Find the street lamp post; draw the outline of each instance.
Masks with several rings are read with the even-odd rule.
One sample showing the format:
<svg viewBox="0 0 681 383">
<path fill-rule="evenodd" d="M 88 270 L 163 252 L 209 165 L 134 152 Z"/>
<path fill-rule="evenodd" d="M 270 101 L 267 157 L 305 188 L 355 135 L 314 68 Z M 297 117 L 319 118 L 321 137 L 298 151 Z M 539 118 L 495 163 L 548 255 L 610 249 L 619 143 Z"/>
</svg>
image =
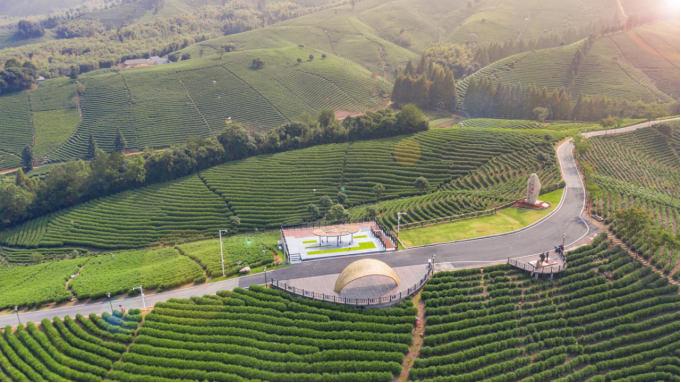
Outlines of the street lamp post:
<svg viewBox="0 0 681 383">
<path fill-rule="evenodd" d="M 18 306 L 15 305 L 14 308 L 16 314 L 18 319 L 19 324 L 22 324 L 19 316 L 18 310 Z"/>
<path fill-rule="evenodd" d="M 106 295 L 109 301 L 111 309 L 112 315 L 113 315 L 114 310 L 112 305 L 111 298 L 111 293 L 109 292 L 107 292 Z"/>
<path fill-rule="evenodd" d="M 222 272 L 222 276 L 224 277 L 226 276 L 225 271 L 225 266 L 223 250 L 222 235 L 221 235 L 223 231 L 226 232 L 228 232 L 228 230 L 219 230 L 219 236 L 220 250 L 221 258 Z"/>
<path fill-rule="evenodd" d="M 141 293 L 141 296 L 143 304 L 144 311 L 146 311 L 145 296 L 143 290 L 143 286 L 141 285 L 138 287 L 134 287 L 133 290 L 137 290 L 139 289 Z"/>
<path fill-rule="evenodd" d="M 401 217 L 402 215 L 406 215 L 408 214 L 403 212 L 399 212 L 397 213 L 398 219 L 398 224 L 397 233 L 399 237 L 400 229 L 400 225 Z"/>
<path fill-rule="evenodd" d="M 267 267 L 264 267 L 265 284 L 266 286 L 267 284 L 267 276 L 266 271 L 267 273 Z"/>
<path fill-rule="evenodd" d="M 562 246 L 564 250 L 565 243 L 565 239 L 566 235 L 564 233 L 563 235 L 563 239 Z"/>
<path fill-rule="evenodd" d="M 435 266 L 435 262 L 436 256 L 437 255 L 433 254 L 433 258 L 431 275 L 434 275 Z"/>
</svg>

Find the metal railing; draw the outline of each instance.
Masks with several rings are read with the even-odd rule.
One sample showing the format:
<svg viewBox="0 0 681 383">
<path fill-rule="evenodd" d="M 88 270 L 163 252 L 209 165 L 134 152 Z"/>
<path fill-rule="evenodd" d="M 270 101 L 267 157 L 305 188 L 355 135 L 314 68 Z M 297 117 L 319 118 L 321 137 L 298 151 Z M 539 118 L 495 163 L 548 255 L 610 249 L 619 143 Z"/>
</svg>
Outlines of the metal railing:
<svg viewBox="0 0 681 383">
<path fill-rule="evenodd" d="M 336 221 L 332 222 L 328 221 L 317 221 L 295 224 L 285 225 L 281 225 L 281 230 L 288 230 L 305 229 L 321 227 L 328 226 L 348 224 L 356 224 L 376 222 L 374 220 L 358 219 L 347 219 L 349 220 Z"/>
<path fill-rule="evenodd" d="M 541 274 L 553 274 L 558 273 L 564 271 L 567 267 L 568 263 L 566 258 L 564 254 L 561 252 L 557 254 L 561 257 L 562 264 L 557 266 L 543 266 L 537 267 L 529 263 L 518 261 L 520 260 L 508 258 L 507 263 L 512 266 L 522 270 L 529 271 L 532 273 Z"/>
<path fill-rule="evenodd" d="M 394 294 L 389 295 L 377 298 L 347 298 L 329 294 L 319 293 L 313 291 L 297 288 L 281 281 L 271 279 L 271 287 L 277 288 L 302 297 L 329 302 L 355 306 L 385 305 L 392 303 L 397 303 L 409 297 L 423 287 L 432 274 L 433 266 L 429 262 L 426 273 L 420 281 L 407 289 Z"/>
<path fill-rule="evenodd" d="M 283 243 L 283 247 L 287 258 L 291 255 L 290 254 L 287 242 L 286 243 L 286 238 L 284 234 L 283 229 L 280 230 L 280 235 L 282 239 Z"/>
<path fill-rule="evenodd" d="M 398 241 L 396 237 L 392 234 L 392 232 L 385 227 L 379 222 L 376 219 L 374 222 L 387 238 L 388 238 L 392 241 L 394 245 L 393 247 L 397 247 Z M 383 242 L 384 246 L 387 250 L 388 247 L 387 244 L 385 244 L 383 240 L 379 235 L 379 239 Z"/>
</svg>

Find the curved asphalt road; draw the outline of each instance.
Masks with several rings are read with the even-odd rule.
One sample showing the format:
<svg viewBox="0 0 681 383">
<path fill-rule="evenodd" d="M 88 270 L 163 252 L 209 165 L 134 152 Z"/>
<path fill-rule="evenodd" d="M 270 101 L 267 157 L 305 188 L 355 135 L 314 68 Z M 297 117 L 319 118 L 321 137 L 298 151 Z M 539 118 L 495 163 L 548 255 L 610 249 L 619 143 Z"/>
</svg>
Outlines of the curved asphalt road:
<svg viewBox="0 0 681 383">
<path fill-rule="evenodd" d="M 316 261 L 309 261 L 267 273 L 267 277 L 282 280 L 340 273 L 349 263 L 362 258 L 373 258 L 381 260 L 394 267 L 425 264 L 435 255 L 437 263 L 451 262 L 454 267 L 459 268 L 503 261 L 507 259 L 535 255 L 547 251 L 552 251 L 554 246 L 562 243 L 564 234 L 566 247 L 581 242 L 587 241 L 596 234 L 597 229 L 581 218 L 585 200 L 585 191 L 572 154 L 573 146 L 571 142 L 566 142 L 558 148 L 557 153 L 566 186 L 561 203 L 552 213 L 536 223 L 518 231 L 488 237 L 414 248 L 396 252 L 381 253 L 359 256 L 349 256 Z M 217 291 L 265 283 L 265 277 L 262 273 L 188 288 L 169 291 L 146 296 L 147 307 L 172 298 L 186 298 L 208 294 L 213 294 Z M 79 313 L 85 315 L 110 311 L 110 305 L 108 301 L 76 305 L 46 310 L 27 312 L 20 315 L 22 322 L 32 321 L 37 323 L 45 318 L 62 317 L 66 315 L 74 316 Z M 142 299 L 138 297 L 112 300 L 113 307 L 117 309 L 120 304 L 127 309 L 143 307 Z M 648 126 L 647 122 L 623 128 L 610 130 L 607 135 L 631 131 Z M 17 315 L 2 315 L 0 319 L 0 326 L 17 325 Z M 605 131 L 584 133 L 586 137 L 605 135 Z"/>
</svg>

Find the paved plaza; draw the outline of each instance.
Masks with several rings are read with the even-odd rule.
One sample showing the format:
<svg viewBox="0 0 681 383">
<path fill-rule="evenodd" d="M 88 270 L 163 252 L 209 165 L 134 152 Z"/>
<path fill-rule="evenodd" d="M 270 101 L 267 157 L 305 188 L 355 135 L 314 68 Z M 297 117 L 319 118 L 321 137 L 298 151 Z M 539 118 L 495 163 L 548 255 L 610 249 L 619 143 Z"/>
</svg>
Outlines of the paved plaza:
<svg viewBox="0 0 681 383">
<path fill-rule="evenodd" d="M 296 260 L 304 261 L 337 257 L 351 255 L 359 255 L 386 251 L 386 239 L 376 224 L 371 222 L 348 225 L 336 225 L 313 228 L 299 228 L 285 229 L 283 232 L 292 263 Z M 394 250 L 393 244 L 389 241 L 387 250 Z"/>
</svg>

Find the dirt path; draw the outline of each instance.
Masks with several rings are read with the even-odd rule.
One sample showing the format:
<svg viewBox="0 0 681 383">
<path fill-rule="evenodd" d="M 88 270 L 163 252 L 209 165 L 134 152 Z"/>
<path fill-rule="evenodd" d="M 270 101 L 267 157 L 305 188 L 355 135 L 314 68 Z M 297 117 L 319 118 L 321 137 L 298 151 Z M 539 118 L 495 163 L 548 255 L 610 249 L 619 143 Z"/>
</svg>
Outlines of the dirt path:
<svg viewBox="0 0 681 383">
<path fill-rule="evenodd" d="M 413 341 L 408 353 L 405 358 L 402 364 L 402 371 L 396 381 L 399 382 L 406 382 L 409 378 L 409 372 L 413 365 L 415 360 L 419 356 L 421 348 L 423 344 L 423 335 L 425 332 L 425 305 L 421 298 L 421 291 L 411 299 L 418 311 L 417 317 L 418 319 L 417 325 L 412 333 L 413 337 Z"/>
<path fill-rule="evenodd" d="M 66 281 L 65 285 L 65 289 L 72 295 L 71 302 L 77 301 L 77 297 L 73 293 L 69 287 L 69 283 L 73 280 L 73 277 L 71 277 Z M 84 266 L 85 265 L 81 266 L 80 265 L 78 272 L 75 274 L 73 275 L 78 276 L 82 270 Z"/>
<path fill-rule="evenodd" d="M 0 175 L 3 175 L 11 173 L 19 170 L 22 167 L 17 167 L 19 168 L 12 168 L 1 171 L 0 170 Z M 34 167 L 34 169 L 36 168 L 38 167 Z"/>
</svg>

